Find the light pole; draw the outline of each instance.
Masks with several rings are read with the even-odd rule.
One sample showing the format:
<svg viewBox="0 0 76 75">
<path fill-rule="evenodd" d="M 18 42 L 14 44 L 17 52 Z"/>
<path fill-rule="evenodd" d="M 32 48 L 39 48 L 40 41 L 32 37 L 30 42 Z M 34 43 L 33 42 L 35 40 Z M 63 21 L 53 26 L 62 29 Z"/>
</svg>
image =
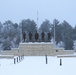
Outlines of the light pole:
<svg viewBox="0 0 76 75">
<path fill-rule="evenodd" d="M 20 30 L 20 41 L 22 44 L 22 25 L 21 23 Z"/>
<path fill-rule="evenodd" d="M 55 21 L 53 22 L 54 26 L 54 47 L 55 45 L 55 33 L 56 35 L 55 30 Z"/>
</svg>

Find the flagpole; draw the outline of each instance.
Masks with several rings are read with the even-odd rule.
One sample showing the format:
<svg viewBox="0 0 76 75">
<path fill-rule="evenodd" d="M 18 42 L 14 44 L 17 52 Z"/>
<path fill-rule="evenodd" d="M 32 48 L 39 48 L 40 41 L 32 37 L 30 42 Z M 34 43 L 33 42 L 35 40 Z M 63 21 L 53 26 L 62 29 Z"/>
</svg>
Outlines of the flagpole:
<svg viewBox="0 0 76 75">
<path fill-rule="evenodd" d="M 20 41 L 22 44 L 22 25 L 21 23 L 20 34 Z"/>
</svg>

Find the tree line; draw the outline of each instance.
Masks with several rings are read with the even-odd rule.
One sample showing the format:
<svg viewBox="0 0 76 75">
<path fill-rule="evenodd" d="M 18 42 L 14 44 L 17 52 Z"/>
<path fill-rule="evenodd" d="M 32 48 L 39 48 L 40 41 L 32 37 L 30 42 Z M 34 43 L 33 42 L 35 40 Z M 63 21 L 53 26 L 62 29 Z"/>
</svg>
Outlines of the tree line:
<svg viewBox="0 0 76 75">
<path fill-rule="evenodd" d="M 63 47 L 67 50 L 71 50 L 74 49 L 74 42 L 76 39 L 76 25 L 75 27 L 71 27 L 73 26 L 71 25 L 66 21 L 64 21 L 61 23 L 56 19 L 53 20 L 53 23 L 50 23 L 50 21 L 46 19 L 45 22 L 44 20 L 38 29 L 36 22 L 33 20 L 27 19 L 23 19 L 19 24 L 17 23 L 13 23 L 13 22 L 9 20 L 2 24 L 0 21 L 0 49 L 3 50 L 11 50 L 11 48 L 17 48 L 18 47 L 21 40 L 22 33 L 25 32 L 26 32 L 27 35 L 30 31 L 33 35 L 34 33 L 35 35 L 36 31 L 40 34 L 42 32 L 46 33 L 45 34 L 45 35 L 49 32 L 51 32 L 51 37 L 53 40 L 54 36 L 54 25 L 55 27 L 55 42 L 57 46 L 61 41 L 63 43 Z M 45 38 L 46 42 L 48 38 L 47 37 L 46 35 Z M 27 37 L 28 39 L 28 36 Z"/>
</svg>

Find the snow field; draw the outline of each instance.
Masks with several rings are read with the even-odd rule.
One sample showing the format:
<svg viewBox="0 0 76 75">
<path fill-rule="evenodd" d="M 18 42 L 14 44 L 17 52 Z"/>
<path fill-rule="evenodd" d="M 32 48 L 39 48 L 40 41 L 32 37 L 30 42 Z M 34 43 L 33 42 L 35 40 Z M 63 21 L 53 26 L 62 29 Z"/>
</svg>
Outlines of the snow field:
<svg viewBox="0 0 76 75">
<path fill-rule="evenodd" d="M 75 73 L 76 65 L 76 58 L 62 58 L 62 66 L 60 66 L 60 58 L 47 56 L 48 60 L 48 64 L 46 64 L 46 60 L 45 56 L 39 56 L 41 57 L 37 56 L 26 56 L 21 62 L 14 64 L 14 60 L 12 59 L 0 59 L 0 74 L 3 75 L 52 75 L 50 74 L 55 75 L 76 75 Z"/>
</svg>

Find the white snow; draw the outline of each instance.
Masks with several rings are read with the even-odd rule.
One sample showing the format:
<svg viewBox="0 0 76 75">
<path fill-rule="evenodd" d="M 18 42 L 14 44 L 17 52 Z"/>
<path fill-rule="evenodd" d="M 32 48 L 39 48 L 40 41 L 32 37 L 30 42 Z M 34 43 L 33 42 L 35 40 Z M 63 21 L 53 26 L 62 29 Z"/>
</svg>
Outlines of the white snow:
<svg viewBox="0 0 76 75">
<path fill-rule="evenodd" d="M 15 64 L 14 63 L 13 59 L 0 59 L 0 75 L 76 75 L 76 58 L 62 58 L 62 66 L 60 66 L 60 58 L 48 56 L 48 64 L 46 64 L 45 57 L 46 56 L 39 56 L 41 57 L 37 56 L 26 56 L 23 61 L 20 62 Z"/>
<path fill-rule="evenodd" d="M 74 49 L 76 52 L 76 39 L 74 42 Z"/>
<path fill-rule="evenodd" d="M 46 42 L 27 42 L 29 43 L 23 42 L 25 43 L 19 43 L 22 44 L 54 44 L 50 42 L 48 42 L 44 43 Z"/>
<path fill-rule="evenodd" d="M 64 48 L 64 44 L 61 40 L 60 43 L 56 44 L 56 48 Z"/>
</svg>

